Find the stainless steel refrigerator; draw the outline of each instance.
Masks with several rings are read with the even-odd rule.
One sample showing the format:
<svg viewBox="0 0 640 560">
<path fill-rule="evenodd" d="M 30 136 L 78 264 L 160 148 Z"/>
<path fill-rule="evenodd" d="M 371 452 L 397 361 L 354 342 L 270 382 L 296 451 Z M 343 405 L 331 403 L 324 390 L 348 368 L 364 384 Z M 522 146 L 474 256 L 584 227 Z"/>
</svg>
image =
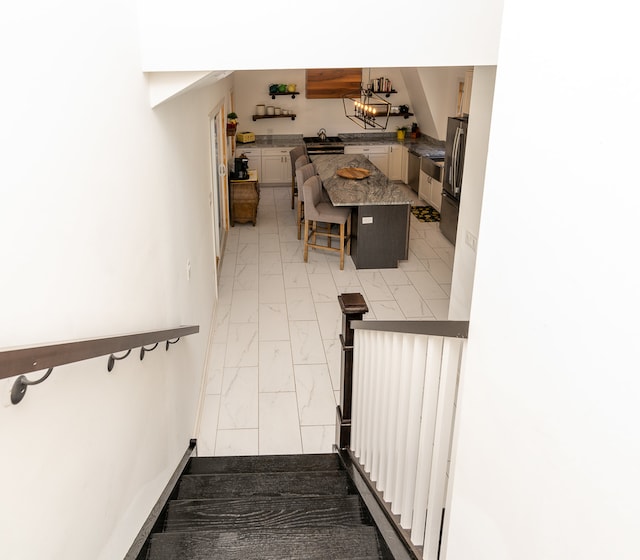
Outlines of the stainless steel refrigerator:
<svg viewBox="0 0 640 560">
<path fill-rule="evenodd" d="M 440 228 L 441 232 L 449 241 L 455 245 L 459 211 L 464 163 L 468 121 L 468 117 L 450 117 L 448 121 L 447 134 L 445 144 L 445 156 Z"/>
</svg>

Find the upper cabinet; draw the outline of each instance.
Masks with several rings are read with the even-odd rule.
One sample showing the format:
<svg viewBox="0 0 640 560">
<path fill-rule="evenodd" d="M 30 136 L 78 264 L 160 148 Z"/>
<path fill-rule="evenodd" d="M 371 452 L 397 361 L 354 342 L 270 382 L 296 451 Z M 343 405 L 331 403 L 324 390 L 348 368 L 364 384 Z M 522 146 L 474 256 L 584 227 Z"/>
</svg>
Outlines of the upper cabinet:
<svg viewBox="0 0 640 560">
<path fill-rule="evenodd" d="M 359 92 L 362 80 L 362 68 L 342 68 L 338 69 L 306 69 L 305 98 L 312 99 L 341 98 L 345 95 L 355 92 Z"/>
</svg>

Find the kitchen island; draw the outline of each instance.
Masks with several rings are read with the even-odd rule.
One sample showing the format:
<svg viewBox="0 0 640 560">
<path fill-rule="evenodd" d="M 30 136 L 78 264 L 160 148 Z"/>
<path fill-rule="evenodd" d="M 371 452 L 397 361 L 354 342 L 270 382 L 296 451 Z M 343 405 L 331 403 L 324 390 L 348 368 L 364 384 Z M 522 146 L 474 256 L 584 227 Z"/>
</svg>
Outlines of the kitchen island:
<svg viewBox="0 0 640 560">
<path fill-rule="evenodd" d="M 406 260 L 408 256 L 409 234 L 409 221 L 411 205 L 417 198 L 405 184 L 390 181 L 383 173 L 364 156 L 357 154 L 349 155 L 316 155 L 311 158 L 333 205 L 353 207 L 352 221 L 351 256 L 357 269 L 384 268 L 397 268 L 399 260 Z M 342 178 L 336 174 L 337 170 L 346 167 L 356 167 L 365 169 L 370 172 L 369 176 L 360 180 Z"/>
</svg>

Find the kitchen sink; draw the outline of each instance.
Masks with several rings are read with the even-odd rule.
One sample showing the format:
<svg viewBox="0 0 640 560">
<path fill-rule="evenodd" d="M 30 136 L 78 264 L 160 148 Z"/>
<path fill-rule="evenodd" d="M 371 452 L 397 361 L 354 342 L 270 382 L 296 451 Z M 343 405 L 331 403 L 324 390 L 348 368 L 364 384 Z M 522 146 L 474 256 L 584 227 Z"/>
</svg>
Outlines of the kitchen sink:
<svg viewBox="0 0 640 560">
<path fill-rule="evenodd" d="M 340 154 L 344 153 L 344 142 L 338 137 L 332 137 L 328 136 L 323 140 L 319 137 L 303 137 L 308 155 L 331 154 Z"/>
<path fill-rule="evenodd" d="M 342 143 L 342 140 L 338 137 L 332 137 L 328 136 L 325 140 L 321 140 L 320 137 L 303 137 L 303 141 L 307 144 L 319 144 L 338 143 Z"/>
</svg>

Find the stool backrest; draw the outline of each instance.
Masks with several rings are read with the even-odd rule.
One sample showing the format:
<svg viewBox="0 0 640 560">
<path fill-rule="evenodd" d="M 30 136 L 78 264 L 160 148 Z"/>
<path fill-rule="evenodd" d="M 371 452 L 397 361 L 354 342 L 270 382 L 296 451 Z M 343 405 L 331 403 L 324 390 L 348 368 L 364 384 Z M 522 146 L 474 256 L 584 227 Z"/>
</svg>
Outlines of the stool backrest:
<svg viewBox="0 0 640 560">
<path fill-rule="evenodd" d="M 298 146 L 290 150 L 290 159 L 292 171 L 292 175 L 295 171 L 295 163 L 297 159 L 301 156 L 306 155 L 306 151 L 304 146 Z"/>
<path fill-rule="evenodd" d="M 307 179 L 315 175 L 316 175 L 315 166 L 311 163 L 307 163 L 297 168 L 295 172 L 296 174 L 296 180 L 298 185 L 304 185 Z M 304 196 L 303 189 L 299 188 L 299 200 L 304 202 Z"/>
<path fill-rule="evenodd" d="M 297 158 L 295 162 L 295 169 L 297 169 L 303 165 L 310 163 L 310 161 L 306 155 L 302 155 Z"/>
<path fill-rule="evenodd" d="M 304 194 L 305 212 L 306 218 L 312 221 L 318 220 L 320 214 L 316 207 L 321 202 L 322 182 L 318 175 L 313 175 L 303 183 L 302 188 Z"/>
</svg>

